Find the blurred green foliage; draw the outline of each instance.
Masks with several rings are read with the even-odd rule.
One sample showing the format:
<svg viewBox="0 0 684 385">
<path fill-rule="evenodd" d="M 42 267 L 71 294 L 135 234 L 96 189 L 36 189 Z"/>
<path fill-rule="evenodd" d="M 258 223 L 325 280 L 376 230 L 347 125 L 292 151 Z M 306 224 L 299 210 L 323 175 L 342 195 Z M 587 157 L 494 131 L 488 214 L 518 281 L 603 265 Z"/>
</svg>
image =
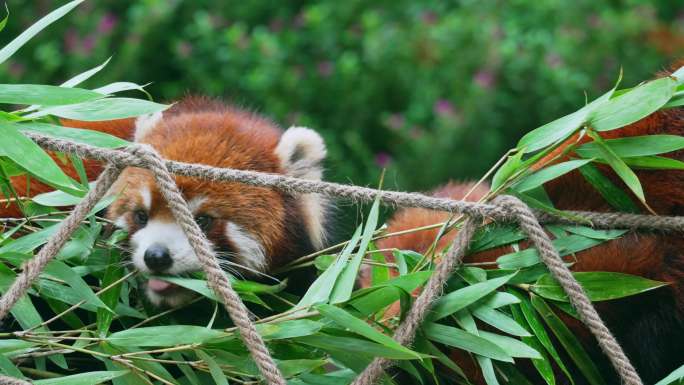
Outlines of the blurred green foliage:
<svg viewBox="0 0 684 385">
<path fill-rule="evenodd" d="M 625 87 L 668 65 L 684 49 L 684 5 L 676 1 L 651 2 L 632 0 L 598 2 L 590 0 L 490 1 L 397 0 L 393 1 L 274 1 L 260 0 L 243 2 L 156 0 L 89 1 L 23 48 L 0 72 L 6 82 L 58 83 L 115 55 L 106 69 L 87 85 L 122 80 L 153 83 L 148 88 L 157 99 L 172 100 L 191 92 L 218 96 L 266 114 L 283 125 L 306 125 L 321 131 L 330 147 L 329 179 L 374 185 L 383 166 L 388 168 L 386 188 L 425 189 L 448 180 L 480 177 L 523 133 L 580 107 L 588 94 L 591 99 L 612 85 L 621 67 L 625 69 Z M 56 5 L 55 1 L 8 1 L 11 16 L 2 45 Z"/>
</svg>

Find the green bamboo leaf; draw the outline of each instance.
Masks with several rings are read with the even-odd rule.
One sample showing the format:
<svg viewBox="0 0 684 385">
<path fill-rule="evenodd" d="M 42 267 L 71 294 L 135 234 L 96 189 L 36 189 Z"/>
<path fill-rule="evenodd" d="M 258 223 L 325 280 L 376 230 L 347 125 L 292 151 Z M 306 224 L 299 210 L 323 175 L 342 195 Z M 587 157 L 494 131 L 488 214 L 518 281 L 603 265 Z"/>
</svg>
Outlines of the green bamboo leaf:
<svg viewBox="0 0 684 385">
<path fill-rule="evenodd" d="M 101 371 L 82 373 L 63 377 L 39 380 L 32 381 L 34 385 L 97 385 L 129 373 L 128 369 L 118 371 Z"/>
<path fill-rule="evenodd" d="M 85 0 L 74 0 L 53 11 L 39 20 L 28 28 L 8 44 L 0 50 L 0 63 L 4 62 L 16 52 L 20 48 L 34 36 L 46 27 L 63 16 Z"/>
<path fill-rule="evenodd" d="M 555 239 L 551 242 L 558 251 L 561 256 L 563 256 L 584 250 L 595 246 L 604 242 L 608 239 L 614 239 L 622 235 L 628 231 L 625 230 L 607 230 L 605 239 L 596 239 L 574 234 L 564 237 Z M 497 258 L 497 263 L 501 269 L 518 269 L 532 266 L 540 262 L 539 254 L 535 248 L 529 248 L 516 252 L 506 254 Z"/>
<path fill-rule="evenodd" d="M 320 314 L 332 320 L 340 326 L 356 333 L 385 346 L 408 354 L 414 354 L 416 358 L 420 358 L 420 355 L 403 346 L 390 337 L 378 331 L 369 325 L 368 323 L 353 316 L 342 309 L 335 306 L 325 304 L 321 304 L 316 307 Z"/>
<path fill-rule="evenodd" d="M 505 276 L 472 285 L 456 290 L 441 297 L 434 303 L 428 318 L 430 320 L 438 320 L 465 308 L 488 295 L 509 281 L 515 274 Z"/>
<path fill-rule="evenodd" d="M 311 285 L 296 307 L 299 308 L 304 308 L 314 304 L 328 302 L 336 281 L 342 272 L 352 252 L 360 240 L 362 228 L 359 226 L 345 248 L 342 251 L 336 261 L 317 278 Z"/>
<path fill-rule="evenodd" d="M 123 277 L 125 272 L 124 268 L 120 265 L 121 255 L 118 251 L 112 250 L 109 257 L 108 264 L 101 282 L 101 287 L 107 287 Z M 108 334 L 110 326 L 114 317 L 114 313 L 101 309 L 97 310 L 96 320 L 98 335 L 104 337 Z M 99 296 L 108 308 L 116 308 L 122 289 L 124 283 L 119 283 Z"/>
<path fill-rule="evenodd" d="M 617 299 L 642 293 L 662 287 L 669 283 L 656 281 L 633 275 L 613 272 L 576 272 L 572 274 L 582 286 L 592 301 L 603 301 Z M 548 274 L 541 277 L 531 288 L 536 294 L 545 298 L 558 301 L 568 301 L 567 296 L 562 288 L 558 283 L 551 275 Z"/>
<path fill-rule="evenodd" d="M 9 18 L 9 9 L 6 3 L 5 2 L 5 7 L 6 13 L 5 17 L 0 21 L 0 31 L 4 30 L 5 27 Z"/>
<path fill-rule="evenodd" d="M 519 149 L 524 149 L 525 153 L 533 152 L 555 143 L 562 141 L 571 135 L 587 122 L 593 111 L 600 107 L 609 101 L 620 81 L 622 75 L 621 74 L 615 87 L 587 105 L 575 112 L 544 125 L 528 133 L 521 138 L 516 147 Z"/>
<path fill-rule="evenodd" d="M 165 110 L 171 106 L 140 99 L 113 97 L 100 99 L 81 103 L 44 108 L 30 114 L 26 115 L 26 118 L 33 119 L 49 115 L 53 115 L 58 117 L 86 121 L 102 121 L 127 118 L 153 113 Z"/>
<path fill-rule="evenodd" d="M 376 198 L 371 208 L 364 228 L 363 233 L 357 252 L 344 269 L 335 283 L 330 298 L 330 303 L 334 304 L 343 302 L 348 300 L 351 296 L 352 291 L 357 279 L 358 273 L 363 259 L 376 229 L 379 216 L 379 198 Z"/>
<path fill-rule="evenodd" d="M 591 161 L 591 159 L 586 159 L 584 160 L 575 160 L 564 162 L 547 167 L 528 176 L 512 186 L 513 189 L 520 192 L 525 192 L 536 188 L 543 185 L 545 183 L 585 165 Z"/>
<path fill-rule="evenodd" d="M 596 131 L 607 131 L 622 127 L 637 121 L 649 115 L 664 106 L 670 99 L 674 93 L 678 83 L 672 77 L 663 77 L 640 85 L 598 107 L 590 116 L 589 123 Z"/>
<path fill-rule="evenodd" d="M 556 336 L 580 371 L 585 377 L 591 385 L 602 385 L 606 383 L 593 361 L 572 332 L 541 297 L 535 295 L 531 295 L 531 302 L 534 308 L 546 323 L 549 328 Z"/>
<path fill-rule="evenodd" d="M 300 320 L 292 320 L 273 323 L 264 323 L 256 325 L 257 330 L 264 340 L 272 340 L 287 339 L 311 335 L 316 333 L 322 329 L 324 325 L 319 322 L 307 319 L 302 319 Z"/>
<path fill-rule="evenodd" d="M 501 348 L 493 343 L 483 338 L 454 327 L 433 323 L 426 323 L 421 329 L 430 340 L 490 358 L 501 361 L 509 362 L 513 362 L 513 358 L 509 355 Z"/>
<path fill-rule="evenodd" d="M 491 190 L 494 191 L 510 178 L 522 165 L 522 156 L 524 155 L 524 151 L 518 151 L 516 154 L 510 155 L 506 161 L 497 171 L 493 177 L 491 185 Z"/>
<path fill-rule="evenodd" d="M 228 381 L 221 368 L 217 362 L 210 355 L 205 352 L 201 350 L 197 350 L 196 352 L 199 358 L 207 364 L 209 368 L 210 373 L 216 385 L 229 385 Z"/>
<path fill-rule="evenodd" d="M 164 347 L 196 343 L 202 343 L 230 335 L 222 331 L 210 329 L 204 327 L 188 325 L 169 325 L 167 326 L 145 327 L 124 330 L 111 334 L 106 340 L 115 345 L 123 347 L 129 346 L 142 347 Z"/>
<path fill-rule="evenodd" d="M 125 147 L 131 144 L 127 141 L 106 133 L 91 130 L 68 127 L 45 123 L 35 122 L 24 122 L 15 126 L 21 131 L 34 132 L 56 138 L 65 139 L 80 143 L 87 144 L 93 146 L 107 148 L 118 148 Z"/>
<path fill-rule="evenodd" d="M 500 385 L 497 379 L 492 361 L 490 358 L 480 356 L 476 355 L 475 357 L 480 367 L 485 381 L 487 385 Z"/>
<path fill-rule="evenodd" d="M 87 283 L 69 266 L 62 262 L 57 260 L 54 260 L 45 267 L 44 273 L 54 277 L 65 282 L 89 304 L 93 306 L 105 309 L 112 312 L 93 291 Z"/>
<path fill-rule="evenodd" d="M 531 337 L 522 337 L 522 342 L 539 353 L 540 358 L 531 359 L 532 364 L 540 375 L 548 385 L 555 385 L 556 381 L 554 371 L 549 358 L 545 352 L 544 347 L 534 333 Z M 528 322 L 526 321 L 521 306 L 511 306 L 510 309 L 515 320 L 522 325 L 525 325 L 528 330 L 531 329 Z M 519 294 L 511 289 L 512 293 Z M 518 298 L 515 294 L 510 294 L 515 296 Z"/>
<path fill-rule="evenodd" d="M 606 146 L 602 138 L 594 132 L 588 131 L 588 135 L 598 144 L 601 152 L 601 158 L 607 162 L 608 164 L 635 195 L 640 201 L 645 203 L 645 199 L 642 186 L 637 176 L 622 159 L 613 152 L 610 148 Z"/>
<path fill-rule="evenodd" d="M 675 159 L 657 156 L 647 156 L 643 157 L 624 158 L 623 160 L 628 166 L 639 169 L 650 169 L 673 170 L 684 170 L 684 162 Z"/>
<path fill-rule="evenodd" d="M 370 255 L 372 260 L 378 263 L 378 265 L 373 265 L 371 268 L 371 279 L 372 285 L 379 284 L 387 281 L 391 279 L 391 275 L 390 268 L 386 266 L 387 262 L 383 253 L 379 252 L 375 252 Z"/>
<path fill-rule="evenodd" d="M 530 333 L 513 319 L 503 313 L 485 305 L 481 304 L 472 309 L 472 313 L 475 317 L 488 324 L 502 331 L 515 336 L 530 336 Z"/>
<path fill-rule="evenodd" d="M 62 87 L 49 85 L 27 84 L 0 84 L 0 103 L 9 104 L 31 105 L 54 106 L 85 102 L 99 99 L 106 96 L 94 91 L 78 88 Z"/>
<path fill-rule="evenodd" d="M 671 152 L 684 148 L 684 137 L 676 135 L 646 135 L 644 136 L 635 136 L 612 139 L 604 139 L 603 143 L 611 149 L 620 158 L 656 155 Z M 575 149 L 576 153 L 585 158 L 595 158 L 602 157 L 602 151 L 599 144 L 595 142 L 588 142 Z"/>
<path fill-rule="evenodd" d="M 0 122 L 0 131 L 2 134 L 2 139 L 0 142 L 0 154 L 6 156 L 30 173 L 42 181 L 61 190 L 70 192 L 79 191 L 76 182 L 72 181 L 46 152 L 31 140 L 20 133 L 16 124 Z"/>
<path fill-rule="evenodd" d="M 618 187 L 599 170 L 595 165 L 590 163 L 583 166 L 579 169 L 580 172 L 587 182 L 591 184 L 611 206 L 619 211 L 631 213 L 636 213 L 640 210 L 627 193 Z"/>
<path fill-rule="evenodd" d="M 675 384 L 675 383 L 679 384 L 684 377 L 684 365 L 683 365 L 655 384 L 656 385 L 664 385 Z"/>
<path fill-rule="evenodd" d="M 349 337 L 337 336 L 321 333 L 302 337 L 294 339 L 296 342 L 315 347 L 328 351 L 332 350 L 344 352 L 354 352 L 355 355 L 366 355 L 372 357 L 384 357 L 394 359 L 416 359 L 416 352 L 409 353 L 390 348 L 380 344 L 363 339 Z"/>
<path fill-rule="evenodd" d="M 520 340 L 513 338 L 480 330 L 479 336 L 493 343 L 501 348 L 509 355 L 513 357 L 536 359 L 541 359 L 542 355 L 536 350 Z"/>
</svg>

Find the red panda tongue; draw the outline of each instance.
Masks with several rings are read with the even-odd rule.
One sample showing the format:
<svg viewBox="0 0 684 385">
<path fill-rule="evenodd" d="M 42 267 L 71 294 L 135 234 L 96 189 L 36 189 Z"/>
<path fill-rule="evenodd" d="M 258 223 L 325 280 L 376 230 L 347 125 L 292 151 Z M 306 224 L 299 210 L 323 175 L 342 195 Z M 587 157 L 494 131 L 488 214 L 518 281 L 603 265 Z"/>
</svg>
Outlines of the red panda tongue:
<svg viewBox="0 0 684 385">
<path fill-rule="evenodd" d="M 152 278 L 151 277 L 148 281 L 148 286 L 152 291 L 159 292 L 165 291 L 175 285 L 166 281 L 161 280 Z"/>
</svg>

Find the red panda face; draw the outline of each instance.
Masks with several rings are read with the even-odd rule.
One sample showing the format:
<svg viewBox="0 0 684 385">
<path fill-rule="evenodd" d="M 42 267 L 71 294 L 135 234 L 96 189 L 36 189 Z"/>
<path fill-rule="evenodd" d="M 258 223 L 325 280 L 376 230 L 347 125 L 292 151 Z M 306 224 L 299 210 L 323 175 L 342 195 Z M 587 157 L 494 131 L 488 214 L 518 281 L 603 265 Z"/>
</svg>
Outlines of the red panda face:
<svg viewBox="0 0 684 385">
<path fill-rule="evenodd" d="M 314 194 L 288 195 L 274 190 L 237 183 L 208 181 L 179 176 L 176 181 L 199 226 L 206 234 L 223 267 L 234 274 L 253 276 L 267 274 L 273 268 L 323 245 L 326 203 L 323 198 Z M 151 145 L 165 158 L 184 162 L 284 174 L 311 179 L 321 179 L 321 162 L 325 156 L 325 147 L 319 135 L 307 128 L 291 128 L 284 133 L 269 122 L 247 112 L 213 104 L 208 108 L 185 101 L 162 116 L 139 118 L 135 140 Z M 117 226 L 128 231 L 132 265 L 147 276 L 166 275 L 184 275 L 201 270 L 201 266 L 184 233 L 175 220 L 148 170 L 128 167 L 122 174 L 110 193 L 119 195 L 107 214 Z M 178 305 L 189 298 L 189 293 L 170 283 L 154 278 L 147 278 L 146 294 L 153 304 Z"/>
</svg>

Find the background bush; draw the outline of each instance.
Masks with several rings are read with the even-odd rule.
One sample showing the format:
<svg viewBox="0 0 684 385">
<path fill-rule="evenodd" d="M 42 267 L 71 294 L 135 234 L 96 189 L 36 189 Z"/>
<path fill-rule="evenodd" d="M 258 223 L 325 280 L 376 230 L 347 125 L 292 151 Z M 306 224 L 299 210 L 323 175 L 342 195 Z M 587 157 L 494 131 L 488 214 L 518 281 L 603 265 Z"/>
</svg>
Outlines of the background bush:
<svg viewBox="0 0 684 385">
<path fill-rule="evenodd" d="M 99 84 L 117 80 L 153 82 L 148 88 L 157 99 L 172 100 L 191 92 L 218 96 L 263 112 L 283 124 L 307 125 L 322 131 L 330 147 L 329 179 L 375 185 L 381 167 L 388 167 L 387 188 L 424 189 L 452 178 L 457 179 L 480 177 L 524 132 L 576 109 L 585 99 L 585 90 L 591 99 L 613 83 L 622 65 L 627 86 L 666 66 L 684 51 L 684 34 L 681 26 L 684 8 L 678 1 L 645 2 L 641 1 L 450 1 L 265 1 L 233 2 L 160 0 L 87 2 L 14 57 L 0 72 L 6 82 L 58 83 L 102 62 L 113 52 L 111 64 L 93 82 Z M 12 16 L 3 35 L 4 43 L 57 5 L 52 1 L 8 1 Z"/>
</svg>

